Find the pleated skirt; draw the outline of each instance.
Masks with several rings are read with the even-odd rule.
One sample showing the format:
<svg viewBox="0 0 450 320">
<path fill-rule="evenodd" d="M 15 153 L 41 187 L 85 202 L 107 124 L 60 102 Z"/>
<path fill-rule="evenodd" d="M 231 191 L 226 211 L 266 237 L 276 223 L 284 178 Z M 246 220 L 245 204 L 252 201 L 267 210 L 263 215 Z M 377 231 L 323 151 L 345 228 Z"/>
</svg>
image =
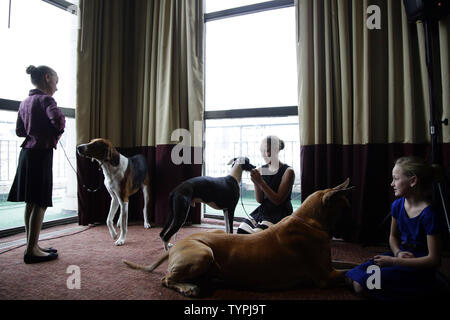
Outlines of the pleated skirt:
<svg viewBox="0 0 450 320">
<path fill-rule="evenodd" d="M 42 207 L 52 207 L 53 171 L 52 173 L 53 161 L 53 149 L 29 149 L 23 148 L 20 153 L 16 174 L 8 196 L 8 201 L 15 202 L 23 202 L 36 204 Z"/>
</svg>

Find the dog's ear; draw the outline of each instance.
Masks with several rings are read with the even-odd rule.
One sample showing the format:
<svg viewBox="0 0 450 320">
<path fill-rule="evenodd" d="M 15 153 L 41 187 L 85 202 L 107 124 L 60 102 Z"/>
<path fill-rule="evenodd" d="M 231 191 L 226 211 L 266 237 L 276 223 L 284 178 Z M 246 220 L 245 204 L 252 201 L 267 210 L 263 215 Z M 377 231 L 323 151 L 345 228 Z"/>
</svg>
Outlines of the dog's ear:
<svg viewBox="0 0 450 320">
<path fill-rule="evenodd" d="M 232 165 L 237 159 L 238 158 L 234 158 L 228 162 L 227 165 Z"/>
<path fill-rule="evenodd" d="M 333 188 L 333 190 L 339 190 L 347 188 L 349 184 L 350 180 L 348 177 L 344 182 L 344 183 L 341 184 Z"/>
<path fill-rule="evenodd" d="M 337 190 L 333 189 L 325 194 L 322 198 L 322 204 L 325 206 L 329 205 L 332 201 L 336 199 L 340 196 L 346 195 L 349 192 L 355 188 L 353 185 L 352 187 L 340 189 Z"/>
<path fill-rule="evenodd" d="M 118 152 L 112 152 L 110 160 L 111 165 L 116 166 L 118 166 L 120 162 L 120 156 Z"/>
<path fill-rule="evenodd" d="M 112 166 L 118 166 L 120 162 L 120 156 L 116 149 L 111 145 L 108 146 L 107 155 L 105 161 L 109 162 Z"/>
</svg>

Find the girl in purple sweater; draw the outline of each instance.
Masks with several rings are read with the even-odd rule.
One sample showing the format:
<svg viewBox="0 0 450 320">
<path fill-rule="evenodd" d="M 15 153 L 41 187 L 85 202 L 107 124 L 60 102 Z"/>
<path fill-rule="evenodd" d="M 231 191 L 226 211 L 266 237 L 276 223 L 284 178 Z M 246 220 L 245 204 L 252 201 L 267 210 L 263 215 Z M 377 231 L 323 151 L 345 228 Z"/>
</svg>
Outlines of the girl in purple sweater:
<svg viewBox="0 0 450 320">
<path fill-rule="evenodd" d="M 24 257 L 24 263 L 34 263 L 52 260 L 58 258 L 57 250 L 52 248 L 43 249 L 38 246 L 38 240 L 46 208 L 52 206 L 52 198 L 53 176 L 52 170 L 53 162 L 53 151 L 65 129 L 65 118 L 52 97 L 57 90 L 58 76 L 54 70 L 46 66 L 29 66 L 26 71 L 31 77 L 31 82 L 36 88 L 30 91 L 29 96 L 20 104 L 16 126 L 16 132 L 17 136 L 26 138 L 22 144 L 15 178 L 8 197 L 8 201 L 17 202 L 26 202 L 25 213 L 25 227 L 27 235 L 27 245 Z"/>
</svg>

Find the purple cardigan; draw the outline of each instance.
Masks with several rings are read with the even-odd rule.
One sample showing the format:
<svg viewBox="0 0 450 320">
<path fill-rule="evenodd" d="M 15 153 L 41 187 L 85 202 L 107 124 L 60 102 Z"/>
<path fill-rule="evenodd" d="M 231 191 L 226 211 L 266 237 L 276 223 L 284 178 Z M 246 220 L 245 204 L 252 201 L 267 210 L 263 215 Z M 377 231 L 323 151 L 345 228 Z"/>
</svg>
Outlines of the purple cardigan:
<svg viewBox="0 0 450 320">
<path fill-rule="evenodd" d="M 20 104 L 16 126 L 16 134 L 20 137 L 26 137 L 21 146 L 23 148 L 47 149 L 56 148 L 58 142 L 64 131 L 65 125 L 65 118 L 61 111 L 57 106 L 56 102 L 52 97 L 37 89 L 32 89 L 29 94 L 29 97 Z"/>
</svg>

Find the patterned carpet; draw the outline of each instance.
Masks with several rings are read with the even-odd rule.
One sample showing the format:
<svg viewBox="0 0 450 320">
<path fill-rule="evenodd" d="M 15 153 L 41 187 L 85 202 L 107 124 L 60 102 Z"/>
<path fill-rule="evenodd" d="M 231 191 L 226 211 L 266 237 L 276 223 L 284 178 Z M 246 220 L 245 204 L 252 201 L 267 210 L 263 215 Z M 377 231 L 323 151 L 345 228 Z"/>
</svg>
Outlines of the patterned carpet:
<svg viewBox="0 0 450 320">
<path fill-rule="evenodd" d="M 51 262 L 29 265 L 23 263 L 24 247 L 14 248 L 20 245 L 23 234 L 12 237 L 0 239 L 0 300 L 168 300 L 191 300 L 173 291 L 162 286 L 159 281 L 163 276 L 167 267 L 167 261 L 150 274 L 130 269 L 122 263 L 122 258 L 138 263 L 148 264 L 156 259 L 163 251 L 159 235 L 161 228 L 144 229 L 141 224 L 130 224 L 126 245 L 117 248 L 110 237 L 106 226 L 82 227 L 75 225 L 43 230 L 41 236 L 52 235 L 51 239 L 41 240 L 40 246 L 58 248 L 60 258 Z M 221 285 L 212 289 L 206 298 L 214 300 L 359 300 L 356 296 L 345 287 L 332 289 L 300 288 L 279 291 L 263 292 L 228 287 Z M 384 247 L 361 247 L 360 245 L 334 241 L 332 245 L 332 258 L 340 260 L 361 263 L 377 254 L 385 251 Z M 71 283 L 71 273 L 66 272 L 73 270 L 74 266 L 80 270 L 80 289 L 69 289 L 67 283 Z M 204 231 L 209 229 L 190 226 L 181 229 L 177 239 L 181 239 L 193 233 Z M 443 261 L 441 270 L 448 276 L 450 272 L 450 260 L 447 256 Z"/>
</svg>

